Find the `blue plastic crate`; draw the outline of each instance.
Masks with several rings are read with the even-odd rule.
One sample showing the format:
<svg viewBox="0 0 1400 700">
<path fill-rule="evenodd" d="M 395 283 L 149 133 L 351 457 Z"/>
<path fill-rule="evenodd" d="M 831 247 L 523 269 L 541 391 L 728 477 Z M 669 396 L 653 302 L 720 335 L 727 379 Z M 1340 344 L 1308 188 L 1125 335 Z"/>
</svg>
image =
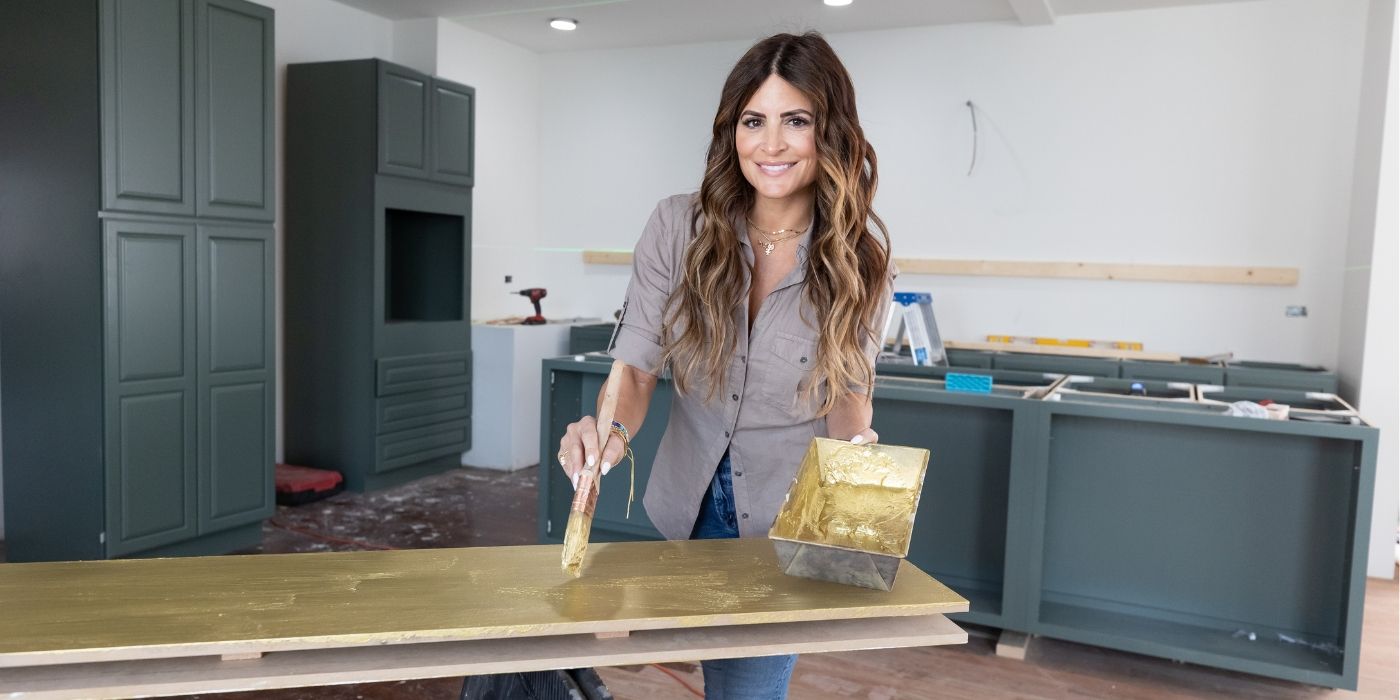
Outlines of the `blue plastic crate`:
<svg viewBox="0 0 1400 700">
<path fill-rule="evenodd" d="M 977 393 L 990 394 L 993 386 L 992 376 L 956 373 L 947 373 L 945 377 L 945 387 L 947 391 L 956 392 Z"/>
</svg>

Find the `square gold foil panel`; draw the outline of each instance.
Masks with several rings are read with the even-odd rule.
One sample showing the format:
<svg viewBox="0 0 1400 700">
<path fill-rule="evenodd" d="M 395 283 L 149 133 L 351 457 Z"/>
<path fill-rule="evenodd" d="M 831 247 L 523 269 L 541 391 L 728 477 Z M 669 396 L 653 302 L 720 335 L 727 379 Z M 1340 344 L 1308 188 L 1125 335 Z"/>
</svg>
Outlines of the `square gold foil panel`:
<svg viewBox="0 0 1400 700">
<path fill-rule="evenodd" d="M 889 591 L 901 561 L 909 551 L 915 517 L 929 458 L 929 450 L 891 445 L 854 445 L 846 441 L 817 437 L 811 443 L 768 537 L 773 540 L 782 571 L 790 575 Z"/>
</svg>

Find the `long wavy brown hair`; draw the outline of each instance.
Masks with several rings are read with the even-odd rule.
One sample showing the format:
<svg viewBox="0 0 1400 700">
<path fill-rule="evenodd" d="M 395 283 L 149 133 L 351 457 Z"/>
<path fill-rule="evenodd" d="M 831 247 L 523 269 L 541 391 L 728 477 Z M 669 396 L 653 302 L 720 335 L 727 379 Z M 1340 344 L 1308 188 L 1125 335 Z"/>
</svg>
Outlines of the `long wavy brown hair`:
<svg viewBox="0 0 1400 700">
<path fill-rule="evenodd" d="M 811 32 L 801 35 L 779 34 L 758 42 L 738 61 L 726 80 L 714 121 L 704 176 L 691 224 L 693 238 L 685 253 L 682 279 L 667 302 L 662 364 L 670 363 L 677 390 L 684 394 L 699 386 L 707 387 L 706 401 L 712 400 L 723 383 L 728 358 L 738 339 L 732 310 L 743 301 L 745 262 L 736 223 L 746 221 L 756 193 L 741 171 L 736 148 L 736 132 L 743 107 L 770 75 L 780 76 L 805 95 L 813 105 L 818 174 L 815 181 L 815 206 L 805 280 L 807 306 L 814 312 L 819 339 L 814 373 L 806 388 L 810 396 L 823 382 L 828 389 L 818 412 L 825 416 L 853 385 L 873 388 L 874 372 L 862 349 L 867 342 L 881 342 L 874 317 L 888 293 L 889 235 L 882 221 L 871 209 L 877 185 L 877 158 L 859 123 L 853 85 L 843 64 L 821 34 Z"/>
</svg>

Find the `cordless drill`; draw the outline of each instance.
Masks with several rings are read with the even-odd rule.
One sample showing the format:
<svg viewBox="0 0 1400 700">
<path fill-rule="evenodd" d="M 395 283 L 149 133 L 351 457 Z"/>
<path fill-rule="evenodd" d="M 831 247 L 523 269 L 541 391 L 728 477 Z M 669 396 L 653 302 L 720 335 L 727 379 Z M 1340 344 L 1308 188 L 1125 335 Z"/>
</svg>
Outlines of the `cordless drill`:
<svg viewBox="0 0 1400 700">
<path fill-rule="evenodd" d="M 541 325 L 547 323 L 541 312 L 540 300 L 547 296 L 547 292 L 545 288 L 528 288 L 512 293 L 529 298 L 534 307 L 534 315 L 525 318 L 521 323 L 524 325 Z"/>
</svg>

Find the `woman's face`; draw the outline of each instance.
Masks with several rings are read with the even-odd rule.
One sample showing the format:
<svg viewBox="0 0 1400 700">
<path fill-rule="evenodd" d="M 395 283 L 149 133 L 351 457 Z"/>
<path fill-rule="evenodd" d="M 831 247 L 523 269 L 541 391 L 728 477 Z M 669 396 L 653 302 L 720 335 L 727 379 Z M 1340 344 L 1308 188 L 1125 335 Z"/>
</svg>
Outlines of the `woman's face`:
<svg viewBox="0 0 1400 700">
<path fill-rule="evenodd" d="M 769 76 L 750 99 L 741 112 L 736 130 L 736 149 L 742 172 L 761 198 L 782 199 L 808 191 L 815 179 L 818 171 L 813 108 L 807 97 L 788 82 L 775 74 Z"/>
</svg>

